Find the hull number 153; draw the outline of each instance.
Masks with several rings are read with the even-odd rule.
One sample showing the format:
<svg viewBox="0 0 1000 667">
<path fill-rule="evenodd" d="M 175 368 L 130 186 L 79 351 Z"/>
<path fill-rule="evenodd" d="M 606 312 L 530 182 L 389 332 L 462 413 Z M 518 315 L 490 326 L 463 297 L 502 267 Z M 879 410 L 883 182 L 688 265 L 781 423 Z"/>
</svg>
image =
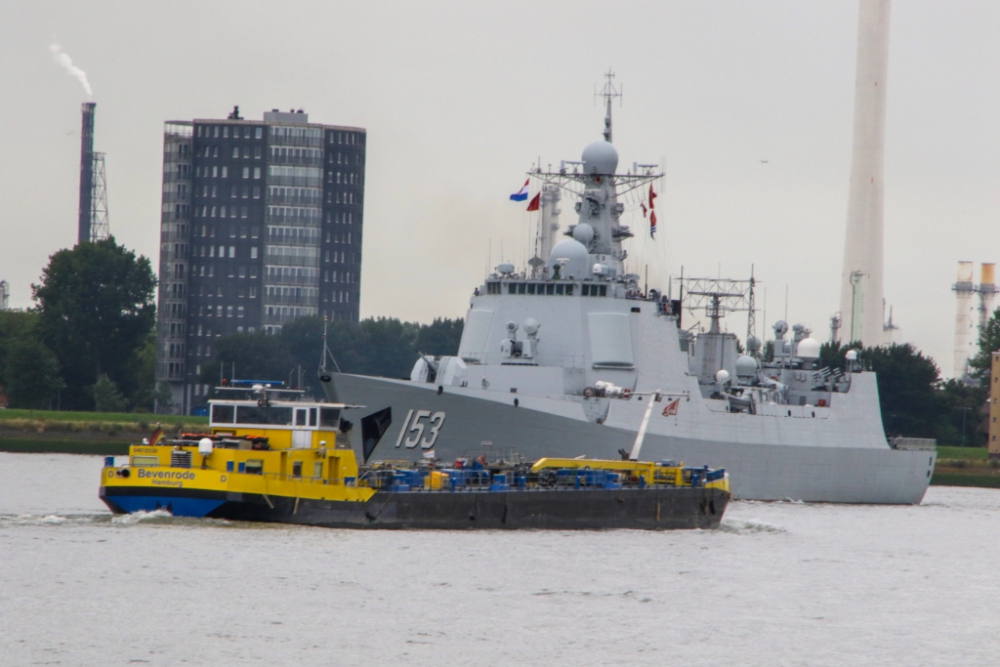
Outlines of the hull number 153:
<svg viewBox="0 0 1000 667">
<path fill-rule="evenodd" d="M 397 438 L 396 447 L 404 445 L 408 448 L 414 448 L 419 444 L 424 450 L 433 448 L 435 444 L 445 420 L 446 414 L 442 411 L 432 412 L 428 410 L 416 410 L 410 409 Z"/>
</svg>

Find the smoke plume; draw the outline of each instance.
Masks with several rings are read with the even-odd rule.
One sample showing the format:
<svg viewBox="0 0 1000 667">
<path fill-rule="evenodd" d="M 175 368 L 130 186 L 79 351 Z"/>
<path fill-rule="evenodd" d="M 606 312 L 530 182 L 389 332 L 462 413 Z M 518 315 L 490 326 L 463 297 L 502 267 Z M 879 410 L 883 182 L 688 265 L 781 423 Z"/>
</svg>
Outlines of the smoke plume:
<svg viewBox="0 0 1000 667">
<path fill-rule="evenodd" d="M 69 55 L 63 52 L 61 45 L 54 43 L 49 46 L 53 59 L 71 75 L 78 79 L 86 92 L 89 98 L 92 97 L 92 90 L 88 80 L 86 72 L 74 65 Z"/>
</svg>

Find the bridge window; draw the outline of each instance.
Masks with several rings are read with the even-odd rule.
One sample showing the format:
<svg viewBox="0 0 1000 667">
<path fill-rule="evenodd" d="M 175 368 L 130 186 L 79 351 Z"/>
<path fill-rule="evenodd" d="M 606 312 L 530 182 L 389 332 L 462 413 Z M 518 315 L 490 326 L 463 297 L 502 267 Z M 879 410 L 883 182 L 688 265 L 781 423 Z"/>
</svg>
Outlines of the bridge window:
<svg viewBox="0 0 1000 667">
<path fill-rule="evenodd" d="M 340 410 L 336 408 L 321 408 L 320 413 L 320 426 L 327 428 L 339 428 L 339 419 Z"/>
<path fill-rule="evenodd" d="M 212 406 L 211 421 L 212 424 L 230 424 L 234 423 L 235 411 L 235 406 L 231 405 L 222 405 L 216 404 Z"/>
</svg>

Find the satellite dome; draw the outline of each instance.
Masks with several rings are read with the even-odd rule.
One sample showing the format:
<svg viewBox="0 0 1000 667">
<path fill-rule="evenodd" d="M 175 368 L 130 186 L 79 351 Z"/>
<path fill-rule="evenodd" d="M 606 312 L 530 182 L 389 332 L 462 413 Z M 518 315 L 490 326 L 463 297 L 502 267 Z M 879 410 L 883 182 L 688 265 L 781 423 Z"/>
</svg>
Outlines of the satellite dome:
<svg viewBox="0 0 1000 667">
<path fill-rule="evenodd" d="M 762 345 L 762 341 L 757 337 L 752 335 L 747 338 L 746 348 L 749 352 L 753 353 L 760 352 Z"/>
<path fill-rule="evenodd" d="M 528 317 L 523 324 L 523 329 L 528 336 L 532 336 L 536 334 L 540 326 L 540 324 L 533 318 Z"/>
<path fill-rule="evenodd" d="M 589 253 L 586 247 L 578 241 L 571 239 L 567 239 L 555 244 L 546 265 L 550 276 L 555 276 L 555 267 L 559 267 L 559 277 L 564 279 L 573 277 L 582 278 L 589 275 L 590 268 Z"/>
<path fill-rule="evenodd" d="M 810 337 L 799 341 L 797 349 L 797 357 L 804 359 L 815 359 L 819 358 L 821 345 L 820 342 Z"/>
<path fill-rule="evenodd" d="M 584 164 L 584 174 L 600 174 L 607 175 L 614 174 L 617 168 L 619 157 L 617 151 L 611 143 L 601 140 L 589 144 L 583 151 L 581 160 Z"/>
<path fill-rule="evenodd" d="M 736 362 L 736 373 L 739 378 L 755 376 L 758 366 L 756 359 L 747 355 L 741 355 Z"/>
<path fill-rule="evenodd" d="M 716 381 L 720 384 L 724 384 L 729 381 L 730 377 L 729 372 L 724 369 L 720 369 L 720 370 L 716 372 L 715 377 Z"/>
<path fill-rule="evenodd" d="M 589 246 L 594 237 L 595 233 L 593 227 L 589 224 L 584 222 L 576 225 L 573 230 L 572 235 L 573 238 L 585 246 Z"/>
<path fill-rule="evenodd" d="M 845 355 L 845 359 L 852 362 L 857 360 L 858 356 L 857 351 L 853 349 L 847 351 Z"/>
</svg>

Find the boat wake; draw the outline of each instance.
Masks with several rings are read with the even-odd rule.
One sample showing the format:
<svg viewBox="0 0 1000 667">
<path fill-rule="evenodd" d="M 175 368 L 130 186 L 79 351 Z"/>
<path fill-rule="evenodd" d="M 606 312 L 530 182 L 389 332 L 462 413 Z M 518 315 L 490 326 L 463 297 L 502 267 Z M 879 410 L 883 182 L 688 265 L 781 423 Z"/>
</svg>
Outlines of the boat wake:
<svg viewBox="0 0 1000 667">
<path fill-rule="evenodd" d="M 724 517 L 719 527 L 720 531 L 729 533 L 740 534 L 777 533 L 782 533 L 786 532 L 785 528 L 761 521 L 732 519 Z"/>
<path fill-rule="evenodd" d="M 147 522 L 165 523 L 174 520 L 173 514 L 165 509 L 158 509 L 153 511 L 149 511 L 139 510 L 130 514 L 116 515 L 112 516 L 111 523 L 117 525 L 133 525 L 138 523 Z"/>
</svg>

